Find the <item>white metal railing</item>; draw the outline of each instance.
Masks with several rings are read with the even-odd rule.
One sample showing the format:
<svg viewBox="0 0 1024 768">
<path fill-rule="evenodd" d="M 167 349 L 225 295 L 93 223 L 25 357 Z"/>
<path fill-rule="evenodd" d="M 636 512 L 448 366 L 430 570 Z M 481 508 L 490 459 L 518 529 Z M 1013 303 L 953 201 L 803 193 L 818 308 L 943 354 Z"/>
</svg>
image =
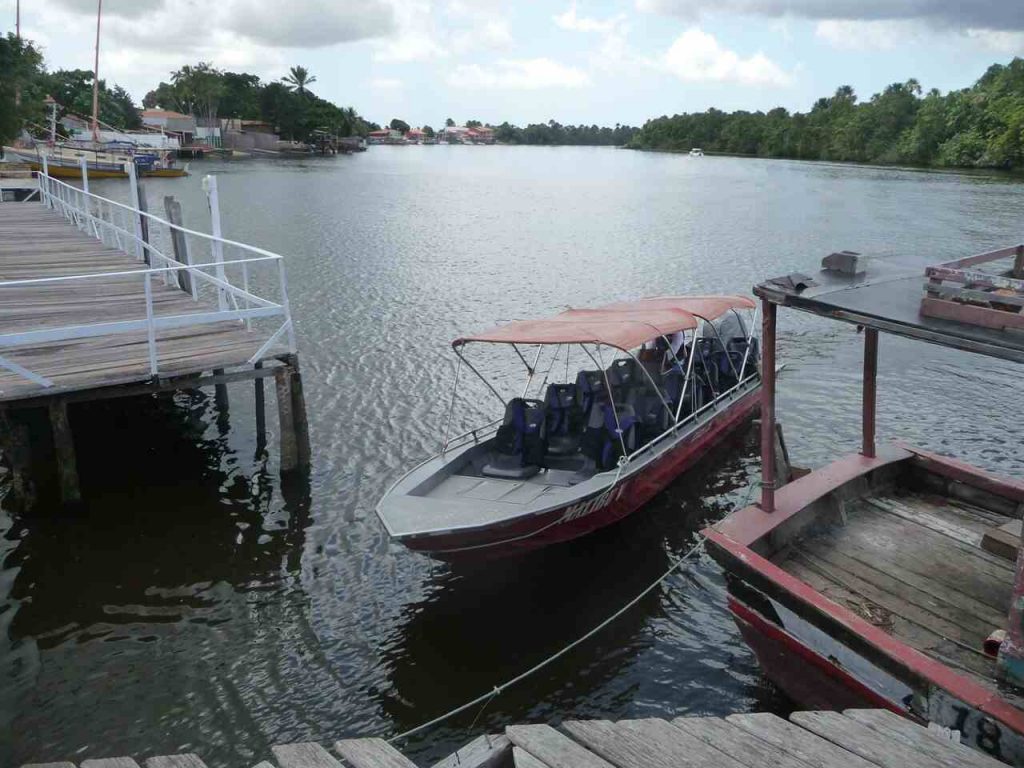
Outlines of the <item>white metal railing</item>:
<svg viewBox="0 0 1024 768">
<path fill-rule="evenodd" d="M 81 231 L 146 263 L 146 268 L 111 272 L 91 272 L 67 276 L 0 281 L 0 291 L 47 285 L 86 285 L 91 281 L 117 279 L 129 282 L 137 278 L 145 309 L 139 317 L 52 327 L 47 324 L 6 334 L 0 326 L 0 366 L 45 387 L 53 386 L 51 380 L 2 356 L 2 351 L 34 344 L 139 332 L 146 332 L 150 374 L 155 377 L 160 373 L 157 335 L 159 331 L 228 321 L 252 330 L 255 322 L 261 322 L 256 339 L 264 341 L 248 361 L 257 363 L 272 347 L 286 339 L 288 350 L 295 352 L 294 330 L 288 303 L 283 258 L 278 254 L 221 237 L 215 176 L 203 180 L 209 196 L 214 235 L 192 230 L 140 209 L 134 167 L 129 164 L 131 206 L 90 193 L 86 175 L 81 188 L 50 176 L 45 162 L 38 177 L 42 204 L 57 211 Z M 161 314 L 154 302 L 153 281 L 162 279 L 166 285 L 176 284 L 197 303 L 206 303 L 211 309 L 177 314 Z M 88 256 L 83 256 L 83 268 L 88 266 Z"/>
</svg>

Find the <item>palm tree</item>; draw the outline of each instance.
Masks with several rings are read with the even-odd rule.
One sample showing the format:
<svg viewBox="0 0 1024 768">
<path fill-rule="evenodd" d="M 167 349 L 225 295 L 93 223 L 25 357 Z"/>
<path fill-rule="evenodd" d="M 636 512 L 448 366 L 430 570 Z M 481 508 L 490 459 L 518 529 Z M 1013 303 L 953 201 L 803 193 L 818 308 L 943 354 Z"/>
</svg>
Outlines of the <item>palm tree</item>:
<svg viewBox="0 0 1024 768">
<path fill-rule="evenodd" d="M 305 67 L 299 66 L 294 66 L 289 69 L 289 74 L 283 77 L 282 81 L 293 87 L 300 93 L 305 93 L 308 85 L 316 81 L 316 77 L 311 75 Z"/>
</svg>

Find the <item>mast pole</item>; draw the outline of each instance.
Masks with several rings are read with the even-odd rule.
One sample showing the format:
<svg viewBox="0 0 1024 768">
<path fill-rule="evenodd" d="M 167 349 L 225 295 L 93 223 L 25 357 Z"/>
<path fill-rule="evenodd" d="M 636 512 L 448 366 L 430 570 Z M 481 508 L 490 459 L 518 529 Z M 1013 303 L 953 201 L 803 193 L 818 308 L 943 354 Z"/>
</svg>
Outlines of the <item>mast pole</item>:
<svg viewBox="0 0 1024 768">
<path fill-rule="evenodd" d="M 96 36 L 94 66 L 94 78 L 92 98 L 92 118 L 91 125 L 93 141 L 98 141 L 98 92 L 99 82 L 98 73 L 99 57 L 100 29 L 102 6 L 102 0 L 97 0 L 97 15 Z"/>
</svg>

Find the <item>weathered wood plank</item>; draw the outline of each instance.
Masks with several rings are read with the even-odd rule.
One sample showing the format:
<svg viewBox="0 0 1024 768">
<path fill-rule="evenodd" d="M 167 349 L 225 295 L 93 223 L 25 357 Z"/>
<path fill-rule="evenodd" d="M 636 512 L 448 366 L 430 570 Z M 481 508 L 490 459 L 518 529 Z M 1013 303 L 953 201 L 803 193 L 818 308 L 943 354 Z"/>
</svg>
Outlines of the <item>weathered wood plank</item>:
<svg viewBox="0 0 1024 768">
<path fill-rule="evenodd" d="M 145 764 L 146 768 L 207 768 L 202 760 L 194 753 L 184 753 L 180 754 L 161 756 L 155 756 L 145 760 Z"/>
<path fill-rule="evenodd" d="M 536 758 L 528 752 L 515 745 L 512 749 L 513 762 L 514 768 L 550 768 L 547 764 Z"/>
<path fill-rule="evenodd" d="M 448 757 L 436 763 L 432 768 L 497 768 L 505 763 L 512 749 L 511 741 L 504 734 L 489 735 L 485 734 L 475 739 Z"/>
<path fill-rule="evenodd" d="M 683 730 L 691 736 L 704 742 L 737 761 L 751 768 L 765 768 L 769 766 L 776 768 L 808 768 L 807 763 L 788 752 L 765 741 L 735 725 L 714 717 L 683 717 L 672 720 L 672 724 Z"/>
<path fill-rule="evenodd" d="M 49 763 L 34 763 L 21 765 L 21 768 L 76 768 L 74 763 L 66 762 L 51 762 Z"/>
<path fill-rule="evenodd" d="M 506 735 L 514 745 L 519 747 L 551 768 L 612 768 L 612 764 L 594 754 L 565 735 L 546 725 L 515 725 L 506 727 Z"/>
<path fill-rule="evenodd" d="M 989 528 L 982 537 L 981 547 L 992 554 L 1012 562 L 1016 560 L 1017 552 L 1020 545 L 1022 524 L 1022 520 L 1014 520 L 1000 526 Z"/>
<path fill-rule="evenodd" d="M 140 768 L 135 760 L 129 757 L 117 757 L 113 758 L 91 759 L 85 760 L 81 763 L 81 768 Z"/>
<path fill-rule="evenodd" d="M 271 748 L 280 768 L 341 768 L 341 763 L 319 744 L 310 742 L 272 746 Z"/>
<path fill-rule="evenodd" d="M 379 738 L 362 738 L 356 739 L 343 740 L 335 742 L 334 748 L 348 764 L 355 768 L 417 768 L 414 764 L 384 740 Z"/>
<path fill-rule="evenodd" d="M 846 750 L 800 727 L 769 713 L 731 715 L 726 717 L 727 722 L 741 728 L 768 743 L 798 758 L 814 768 L 876 768 L 876 764 Z"/>
<path fill-rule="evenodd" d="M 935 764 L 933 759 L 899 741 L 878 732 L 837 712 L 795 712 L 790 717 L 791 721 L 845 749 L 885 768 L 934 768 Z"/>
<path fill-rule="evenodd" d="M 616 731 L 621 738 L 634 737 L 636 741 L 653 746 L 661 754 L 666 755 L 673 764 L 698 768 L 708 765 L 724 768 L 743 768 L 741 763 L 722 751 L 663 720 L 657 719 L 641 719 L 616 722 Z"/>
<path fill-rule="evenodd" d="M 923 727 L 887 710 L 877 709 L 850 709 L 843 714 L 889 737 L 902 742 L 936 761 L 936 764 L 956 768 L 1004 768 L 1005 764 L 968 746 L 939 737 Z"/>
</svg>

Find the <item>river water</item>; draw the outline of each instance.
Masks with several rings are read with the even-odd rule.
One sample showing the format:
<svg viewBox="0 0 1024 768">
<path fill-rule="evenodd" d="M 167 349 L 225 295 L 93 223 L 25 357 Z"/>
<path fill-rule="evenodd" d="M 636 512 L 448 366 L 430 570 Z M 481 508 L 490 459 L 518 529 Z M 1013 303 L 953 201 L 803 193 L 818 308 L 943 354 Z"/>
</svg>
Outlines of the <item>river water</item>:
<svg viewBox="0 0 1024 768">
<path fill-rule="evenodd" d="M 740 433 L 639 514 L 596 535 L 519 560 L 456 570 L 390 544 L 373 512 L 374 502 L 401 470 L 438 447 L 454 367 L 447 343 L 456 336 L 500 322 L 620 298 L 663 293 L 747 292 L 754 281 L 796 270 L 812 271 L 825 253 L 846 248 L 881 258 L 912 252 L 935 262 L 1020 241 L 1024 186 L 1009 178 L 807 163 L 636 153 L 609 148 L 381 147 L 350 157 L 195 163 L 190 179 L 148 181 L 150 201 L 174 193 L 183 203 L 187 226 L 208 227 L 200 176 L 218 174 L 225 235 L 285 254 L 311 427 L 314 465 L 308 479 L 280 487 L 276 445 L 257 451 L 250 387 L 232 385 L 229 413 L 217 410 L 211 392 L 74 406 L 85 505 L 74 513 L 46 507 L 24 515 L 0 506 L 0 764 L 195 750 L 210 765 L 254 765 L 276 743 L 398 733 L 480 695 L 562 647 L 635 596 L 695 541 L 695 532 L 746 499 L 758 468 L 754 434 Z M 724 608 L 724 584 L 712 562 L 673 576 L 604 632 L 478 711 L 468 712 L 404 745 L 422 765 L 509 721 L 643 717 L 785 709 L 788 704 L 765 683 Z M 879 430 L 1007 474 L 1021 474 L 1020 368 L 884 336 L 880 356 Z M 780 312 L 780 416 L 795 463 L 814 466 L 858 446 L 860 337 L 848 326 Z M 123 183 L 95 183 L 98 193 L 121 197 Z"/>
</svg>

